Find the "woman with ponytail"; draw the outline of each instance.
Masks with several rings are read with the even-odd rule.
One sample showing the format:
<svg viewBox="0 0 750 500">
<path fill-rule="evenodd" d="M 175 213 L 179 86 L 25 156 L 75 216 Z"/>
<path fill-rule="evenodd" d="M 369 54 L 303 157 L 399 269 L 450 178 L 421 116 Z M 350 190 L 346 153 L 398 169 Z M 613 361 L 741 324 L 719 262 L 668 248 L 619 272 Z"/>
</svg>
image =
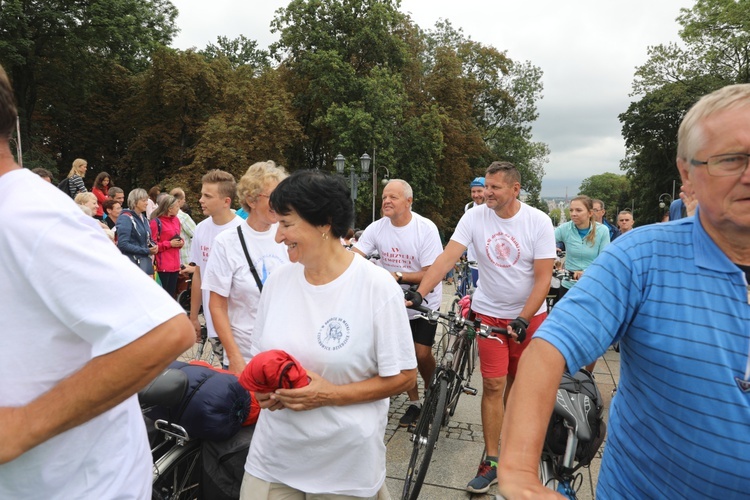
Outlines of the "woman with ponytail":
<svg viewBox="0 0 750 500">
<path fill-rule="evenodd" d="M 592 199 L 587 196 L 578 196 L 571 201 L 569 209 L 571 221 L 562 224 L 555 229 L 555 241 L 564 243 L 566 252 L 564 269 L 573 272 L 573 280 L 578 280 L 587 268 L 610 242 L 609 230 L 600 223 L 595 222 Z M 575 283 L 569 280 L 563 280 L 559 292 L 558 300 L 560 300 Z"/>
</svg>

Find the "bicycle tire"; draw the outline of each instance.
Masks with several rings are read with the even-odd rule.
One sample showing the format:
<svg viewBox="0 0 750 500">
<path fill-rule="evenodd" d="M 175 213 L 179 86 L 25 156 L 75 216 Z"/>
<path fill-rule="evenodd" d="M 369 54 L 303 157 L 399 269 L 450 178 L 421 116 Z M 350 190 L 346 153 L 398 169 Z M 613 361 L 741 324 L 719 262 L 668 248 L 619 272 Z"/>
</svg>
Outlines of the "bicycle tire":
<svg viewBox="0 0 750 500">
<path fill-rule="evenodd" d="M 201 444 L 196 441 L 188 441 L 182 446 L 176 445 L 169 450 L 154 464 L 152 488 L 152 500 L 188 500 L 200 497 L 200 483 L 202 474 L 201 453 Z"/>
<path fill-rule="evenodd" d="M 447 401 L 448 381 L 443 377 L 439 377 L 430 390 L 430 394 L 426 397 L 423 409 L 417 422 L 413 437 L 413 449 L 403 487 L 402 500 L 417 500 L 426 475 L 435 446 L 440 432 Z"/>
<path fill-rule="evenodd" d="M 179 305 L 185 310 L 186 314 L 190 315 L 191 301 L 191 291 L 188 289 L 182 291 L 178 293 L 176 299 Z"/>
<path fill-rule="evenodd" d="M 449 395 L 447 403 L 446 414 L 444 418 L 444 425 L 447 425 L 450 419 L 454 415 L 459 400 L 464 387 L 468 382 L 469 377 L 466 373 L 470 353 L 466 352 L 471 346 L 465 347 L 469 341 L 464 333 L 456 341 L 453 348 L 455 355 L 453 367 L 454 375 L 453 381 L 450 385 Z"/>
</svg>

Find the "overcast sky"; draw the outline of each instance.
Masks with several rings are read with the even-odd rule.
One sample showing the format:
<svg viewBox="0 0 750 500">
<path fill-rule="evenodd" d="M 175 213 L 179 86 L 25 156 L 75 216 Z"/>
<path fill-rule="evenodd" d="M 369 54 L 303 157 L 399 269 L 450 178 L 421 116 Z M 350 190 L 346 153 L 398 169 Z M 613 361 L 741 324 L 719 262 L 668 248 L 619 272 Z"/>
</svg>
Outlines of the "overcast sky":
<svg viewBox="0 0 750 500">
<path fill-rule="evenodd" d="M 647 47 L 679 40 L 677 18 L 680 8 L 693 6 L 694 0 L 528 0 L 515 2 L 484 0 L 402 0 L 401 10 L 410 14 L 422 29 L 431 29 L 439 18 L 446 19 L 474 40 L 506 51 L 511 59 L 531 62 L 543 70 L 544 97 L 538 104 L 539 118 L 533 125 L 533 139 L 546 143 L 551 150 L 542 189 L 542 196 L 575 196 L 581 181 L 589 176 L 606 172 L 623 174 L 618 165 L 625 152 L 618 115 L 627 110 L 635 68 L 647 61 Z M 234 38 L 241 34 L 265 47 L 278 38 L 270 33 L 270 23 L 277 9 L 290 3 L 283 0 L 171 0 L 180 12 L 176 22 L 181 31 L 172 44 L 179 49 L 203 48 L 219 36 Z"/>
</svg>

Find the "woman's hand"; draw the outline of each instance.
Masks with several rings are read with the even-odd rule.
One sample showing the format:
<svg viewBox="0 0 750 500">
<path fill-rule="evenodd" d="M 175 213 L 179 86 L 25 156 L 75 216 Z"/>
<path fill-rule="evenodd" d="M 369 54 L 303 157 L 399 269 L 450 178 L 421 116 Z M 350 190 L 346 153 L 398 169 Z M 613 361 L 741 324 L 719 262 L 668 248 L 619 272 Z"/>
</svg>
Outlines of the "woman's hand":
<svg viewBox="0 0 750 500">
<path fill-rule="evenodd" d="M 182 248 L 184 244 L 184 241 L 181 239 L 174 239 L 170 240 L 170 246 L 173 248 Z"/>
<path fill-rule="evenodd" d="M 575 280 L 579 280 L 583 274 L 585 272 L 581 270 L 578 271 L 573 271 L 573 279 Z"/>
<path fill-rule="evenodd" d="M 681 191 L 679 196 L 682 200 L 685 207 L 687 216 L 689 217 L 694 215 L 698 205 L 698 199 L 694 196 L 694 192 L 690 191 L 683 185 L 680 189 Z"/>
<path fill-rule="evenodd" d="M 158 251 L 158 247 L 157 245 L 153 245 L 149 247 L 149 255 L 155 255 Z"/>
<path fill-rule="evenodd" d="M 310 371 L 306 372 L 311 381 L 306 387 L 295 389 L 279 389 L 270 395 L 272 399 L 278 401 L 285 407 L 297 411 L 308 410 L 334 404 L 334 394 L 337 386 L 332 384 L 319 375 Z"/>
<path fill-rule="evenodd" d="M 280 402 L 271 398 L 272 393 L 257 393 L 256 391 L 255 396 L 261 409 L 268 409 L 272 411 L 283 409 L 284 405 Z"/>
</svg>

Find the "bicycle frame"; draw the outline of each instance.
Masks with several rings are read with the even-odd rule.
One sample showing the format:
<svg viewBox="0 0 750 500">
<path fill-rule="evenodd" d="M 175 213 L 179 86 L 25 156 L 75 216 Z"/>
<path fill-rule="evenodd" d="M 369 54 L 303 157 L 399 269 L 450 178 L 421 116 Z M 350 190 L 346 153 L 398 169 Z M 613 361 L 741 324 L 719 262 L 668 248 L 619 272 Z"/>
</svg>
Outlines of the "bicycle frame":
<svg viewBox="0 0 750 500">
<path fill-rule="evenodd" d="M 441 322 L 447 327 L 446 336 L 454 337 L 448 343 L 445 353 L 440 359 L 426 394 L 422 411 L 414 427 L 412 434 L 413 449 L 404 483 L 402 500 L 417 500 L 441 429 L 455 412 L 461 393 L 476 395 L 478 391 L 468 385 L 474 367 L 476 348 L 476 335 L 492 338 L 492 333 L 508 333 L 501 329 L 490 327 L 475 320 L 468 320 L 453 310 L 447 314 L 417 306 L 412 308 L 419 310 L 428 321 Z"/>
</svg>

